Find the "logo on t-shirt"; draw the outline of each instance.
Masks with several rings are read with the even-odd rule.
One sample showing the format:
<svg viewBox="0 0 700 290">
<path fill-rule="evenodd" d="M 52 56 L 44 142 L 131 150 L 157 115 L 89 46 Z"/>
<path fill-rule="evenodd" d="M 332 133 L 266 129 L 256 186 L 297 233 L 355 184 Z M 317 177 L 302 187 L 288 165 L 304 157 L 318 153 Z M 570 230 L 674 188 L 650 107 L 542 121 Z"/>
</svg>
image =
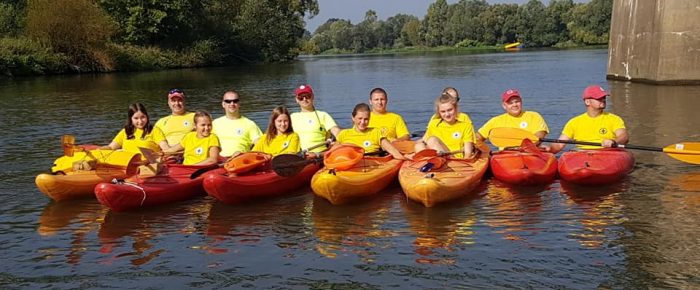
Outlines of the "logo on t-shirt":
<svg viewBox="0 0 700 290">
<path fill-rule="evenodd" d="M 528 127 L 528 123 L 525 121 L 523 121 L 519 124 L 520 128 L 526 128 Z"/>
<path fill-rule="evenodd" d="M 363 142 L 363 146 L 366 147 L 370 147 L 372 143 L 370 142 L 372 141 L 366 140 Z"/>
<path fill-rule="evenodd" d="M 308 119 L 308 124 L 313 124 L 313 119 Z"/>
<path fill-rule="evenodd" d="M 196 155 L 202 155 L 204 150 L 202 147 L 198 147 L 194 150 Z"/>
<path fill-rule="evenodd" d="M 601 135 L 605 135 L 607 133 L 607 129 L 605 128 L 600 128 L 599 133 Z"/>
<path fill-rule="evenodd" d="M 183 126 L 185 127 L 189 127 L 190 125 L 190 124 L 189 120 L 185 120 L 184 122 L 183 120 Z"/>
<path fill-rule="evenodd" d="M 289 141 L 285 141 L 282 146 L 283 148 L 287 148 L 289 145 Z"/>
<path fill-rule="evenodd" d="M 455 132 L 452 134 L 452 138 L 455 139 L 459 139 L 461 137 L 461 133 L 459 132 Z"/>
<path fill-rule="evenodd" d="M 243 130 L 241 128 L 237 128 L 239 129 L 236 129 L 236 133 L 237 135 L 241 135 L 243 134 Z"/>
</svg>

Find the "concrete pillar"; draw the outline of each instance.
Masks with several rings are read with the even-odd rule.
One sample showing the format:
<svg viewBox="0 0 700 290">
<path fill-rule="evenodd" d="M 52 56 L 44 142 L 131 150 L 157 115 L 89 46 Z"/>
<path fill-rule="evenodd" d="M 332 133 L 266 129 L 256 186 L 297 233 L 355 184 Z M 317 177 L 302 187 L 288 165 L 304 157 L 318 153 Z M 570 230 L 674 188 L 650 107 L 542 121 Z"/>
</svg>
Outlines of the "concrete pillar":
<svg viewBox="0 0 700 290">
<path fill-rule="evenodd" d="M 608 69 L 607 75 L 608 79 L 614 79 L 663 84 L 700 84 L 700 0 L 614 0 L 612 14 L 610 34 Z"/>
</svg>

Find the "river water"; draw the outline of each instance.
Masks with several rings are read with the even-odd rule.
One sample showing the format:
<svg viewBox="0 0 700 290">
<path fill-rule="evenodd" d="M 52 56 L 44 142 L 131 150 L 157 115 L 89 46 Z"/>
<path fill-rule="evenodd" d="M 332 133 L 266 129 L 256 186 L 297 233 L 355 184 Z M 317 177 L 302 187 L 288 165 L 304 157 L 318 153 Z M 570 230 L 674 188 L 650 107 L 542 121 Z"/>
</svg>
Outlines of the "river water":
<svg viewBox="0 0 700 290">
<path fill-rule="evenodd" d="M 128 104 L 139 101 L 145 103 L 154 121 L 167 114 L 166 93 L 171 87 L 186 90 L 188 109 L 206 109 L 217 117 L 223 114 L 219 101 L 224 90 L 235 89 L 242 95 L 242 112 L 264 128 L 271 109 L 280 103 L 296 109 L 292 88 L 306 81 L 315 88 L 318 107 L 332 114 L 342 127 L 349 127 L 351 107 L 367 100 L 370 89 L 379 86 L 389 91 L 389 108 L 403 115 L 411 131 L 422 131 L 433 111 L 432 102 L 444 86 L 454 86 L 461 92 L 461 110 L 468 112 L 478 128 L 490 117 L 501 113 L 500 93 L 508 88 L 518 88 L 524 96 L 524 108 L 541 112 L 556 138 L 567 120 L 585 110 L 579 95 L 587 84 L 602 84 L 613 92 L 607 107 L 625 119 L 633 144 L 663 147 L 681 141 L 700 141 L 700 117 L 696 116 L 700 87 L 655 86 L 605 81 L 607 50 L 566 50 L 475 54 L 435 53 L 403 55 L 303 58 L 295 63 L 154 72 L 38 77 L 0 80 L 1 127 L 4 137 L 0 141 L 0 275 L 0 288 L 326 288 L 579 288 L 700 288 L 700 233 L 696 228 L 700 215 L 700 167 L 671 159 L 662 153 L 635 151 L 637 162 L 634 172 L 624 181 L 608 187 L 568 188 L 557 182 L 537 188 L 508 187 L 488 178 L 466 199 L 430 209 L 406 200 L 397 184 L 375 198 L 343 206 L 334 206 L 316 197 L 306 188 L 282 198 L 229 207 L 208 197 L 181 203 L 125 213 L 111 212 L 92 199 L 56 203 L 49 200 L 34 186 L 34 176 L 47 169 L 60 154 L 60 135 L 75 134 L 78 143 L 107 144 L 123 125 Z"/>
</svg>

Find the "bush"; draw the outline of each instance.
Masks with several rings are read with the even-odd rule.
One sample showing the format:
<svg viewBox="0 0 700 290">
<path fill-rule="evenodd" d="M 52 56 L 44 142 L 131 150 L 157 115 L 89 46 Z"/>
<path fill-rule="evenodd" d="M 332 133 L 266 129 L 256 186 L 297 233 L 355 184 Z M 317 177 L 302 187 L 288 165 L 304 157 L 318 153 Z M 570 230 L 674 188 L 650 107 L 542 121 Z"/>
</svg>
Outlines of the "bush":
<svg viewBox="0 0 700 290">
<path fill-rule="evenodd" d="M 70 70 L 68 63 L 68 57 L 63 54 L 54 52 L 52 49 L 39 42 L 24 38 L 17 39 L 11 38 L 0 39 L 0 73 L 9 76 L 37 74 L 58 73 L 63 73 Z"/>
<path fill-rule="evenodd" d="M 484 44 L 478 41 L 469 39 L 464 39 L 455 45 L 455 47 L 461 48 L 462 47 L 477 47 L 484 46 Z"/>
</svg>

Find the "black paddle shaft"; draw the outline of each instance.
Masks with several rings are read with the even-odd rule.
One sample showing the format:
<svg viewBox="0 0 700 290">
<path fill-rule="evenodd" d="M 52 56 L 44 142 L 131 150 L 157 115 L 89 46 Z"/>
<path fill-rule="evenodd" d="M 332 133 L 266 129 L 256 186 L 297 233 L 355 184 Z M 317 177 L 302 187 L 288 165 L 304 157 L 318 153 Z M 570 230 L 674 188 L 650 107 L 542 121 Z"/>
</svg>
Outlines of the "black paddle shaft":
<svg viewBox="0 0 700 290">
<path fill-rule="evenodd" d="M 539 140 L 543 142 L 555 143 L 574 144 L 583 145 L 598 146 L 602 145 L 599 143 L 583 141 L 571 140 L 552 139 L 542 138 Z M 641 150 L 652 151 L 663 152 L 663 148 L 647 146 L 630 145 L 616 144 L 614 147 Z"/>
</svg>

